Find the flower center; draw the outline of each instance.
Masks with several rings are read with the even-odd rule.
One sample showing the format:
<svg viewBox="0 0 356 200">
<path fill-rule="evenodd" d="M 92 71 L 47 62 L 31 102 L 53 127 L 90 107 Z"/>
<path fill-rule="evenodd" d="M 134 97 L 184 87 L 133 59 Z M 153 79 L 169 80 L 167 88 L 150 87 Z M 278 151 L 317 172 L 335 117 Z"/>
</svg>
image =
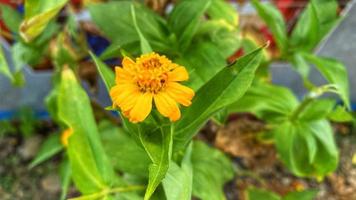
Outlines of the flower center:
<svg viewBox="0 0 356 200">
<path fill-rule="evenodd" d="M 136 75 L 134 79 L 138 86 L 141 92 L 145 93 L 146 92 L 150 92 L 155 94 L 159 92 L 163 89 L 164 89 L 167 83 L 168 77 L 169 67 L 169 63 L 163 62 L 166 61 L 161 59 L 158 57 L 154 56 L 150 58 L 139 58 L 137 61 Z"/>
</svg>

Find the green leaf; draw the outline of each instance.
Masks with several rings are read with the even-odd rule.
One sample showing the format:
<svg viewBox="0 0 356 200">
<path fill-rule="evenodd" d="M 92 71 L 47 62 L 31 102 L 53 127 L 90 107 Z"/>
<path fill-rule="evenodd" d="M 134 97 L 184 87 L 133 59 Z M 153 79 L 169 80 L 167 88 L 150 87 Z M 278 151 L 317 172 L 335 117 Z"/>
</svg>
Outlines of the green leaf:
<svg viewBox="0 0 356 200">
<path fill-rule="evenodd" d="M 219 150 L 212 148 L 208 146 L 204 143 L 196 140 L 193 144 L 192 160 L 193 170 L 193 195 L 198 198 L 204 200 L 218 200 L 225 199 L 224 194 L 223 187 L 225 183 L 233 178 L 234 173 L 231 161 L 221 152 Z"/>
<path fill-rule="evenodd" d="M 208 16 L 212 19 L 217 20 L 223 20 L 227 22 L 235 27 L 237 27 L 238 23 L 238 14 L 234 7 L 230 4 L 222 0 L 212 0 L 212 2 L 210 6 L 207 11 Z"/>
<path fill-rule="evenodd" d="M 14 82 L 14 77 L 9 68 L 7 61 L 3 52 L 2 46 L 0 46 L 0 74 L 4 75 L 5 76 L 11 80 L 11 82 Z"/>
<path fill-rule="evenodd" d="M 164 178 L 168 170 L 172 152 L 173 132 L 173 128 L 170 126 L 159 124 L 155 125 L 150 125 L 140 126 L 139 133 L 139 138 L 143 147 L 150 158 L 152 162 L 149 167 L 149 180 L 144 199 L 146 200 L 150 199 L 150 198 L 160 183 Z"/>
<path fill-rule="evenodd" d="M 163 180 L 163 185 L 168 200 L 191 200 L 191 183 L 192 185 L 191 177 L 193 176 L 190 176 L 183 171 L 176 163 L 172 162 L 171 162 L 167 173 L 164 179 Z"/>
<path fill-rule="evenodd" d="M 336 103 L 336 101 L 332 99 L 314 99 L 308 104 L 307 105 L 299 115 L 299 120 L 308 122 L 316 120 L 320 120 L 325 118 L 327 117 L 329 113 L 331 113 Z"/>
<path fill-rule="evenodd" d="M 113 164 L 114 168 L 122 172 L 128 173 L 144 177 L 148 177 L 148 167 L 151 162 L 150 159 L 142 147 L 138 145 L 135 141 L 127 132 L 120 128 L 108 122 L 101 122 L 99 125 L 99 129 L 101 136 L 103 145 L 105 149 L 108 156 Z"/>
<path fill-rule="evenodd" d="M 135 9 L 134 5 L 131 5 L 131 12 L 133 23 L 138 35 L 139 35 L 141 48 L 141 52 L 142 54 L 146 54 L 152 52 L 152 49 L 149 43 L 144 36 L 139 27 L 137 23 Z"/>
<path fill-rule="evenodd" d="M 345 107 L 343 106 L 338 106 L 327 116 L 331 121 L 338 122 L 350 122 L 355 121 L 355 120 L 351 113 L 347 112 Z"/>
<path fill-rule="evenodd" d="M 170 29 L 175 35 L 177 39 L 177 43 L 179 45 L 181 52 L 184 52 L 190 45 L 194 35 L 196 33 L 199 24 L 202 19 L 204 14 L 211 4 L 211 0 L 193 0 L 195 1 L 187 0 L 181 0 L 176 5 L 173 10 L 170 14 L 168 18 L 168 24 L 167 24 Z"/>
<path fill-rule="evenodd" d="M 290 44 L 295 48 L 301 50 L 311 51 L 313 49 L 338 21 L 337 11 L 338 9 L 338 5 L 337 1 L 333 0 L 311 0 L 305 9 L 302 13 L 291 35 Z"/>
<path fill-rule="evenodd" d="M 103 62 L 98 58 L 91 52 L 89 52 L 91 57 L 96 65 L 100 75 L 103 80 L 106 87 L 109 92 L 111 88 L 112 87 L 115 85 L 115 75 L 113 71 Z"/>
<path fill-rule="evenodd" d="M 99 58 L 103 60 L 109 59 L 112 58 L 116 58 L 120 56 L 121 54 L 121 49 L 122 51 L 121 45 L 119 45 L 114 43 L 112 44 L 111 44 L 106 48 L 104 52 L 100 54 Z"/>
<path fill-rule="evenodd" d="M 334 0 L 311 0 L 311 3 L 314 5 L 319 23 L 320 36 L 321 38 L 327 34 L 335 25 L 339 20 L 338 12 L 339 6 L 338 1 Z"/>
<path fill-rule="evenodd" d="M 219 49 L 214 45 L 210 43 L 202 43 L 190 49 L 187 52 L 182 58 L 176 60 L 176 62 L 186 67 L 189 72 L 190 78 L 186 85 L 196 91 L 205 83 L 209 81 L 213 77 L 226 65 L 226 60 L 221 54 Z"/>
<path fill-rule="evenodd" d="M 309 3 L 306 8 L 301 15 L 301 16 L 296 25 L 296 26 L 293 31 L 290 39 L 290 43 L 292 46 L 301 50 L 311 51 L 317 44 L 319 41 L 319 36 L 320 32 L 319 31 L 318 20 L 316 10 L 318 8 L 314 7 L 311 3 Z"/>
<path fill-rule="evenodd" d="M 290 192 L 285 196 L 284 195 L 283 200 L 311 200 L 315 199 L 316 196 L 318 192 L 318 190 L 306 190 L 302 191 Z"/>
<path fill-rule="evenodd" d="M 94 22 L 105 35 L 114 43 L 118 45 L 123 46 L 130 43 L 138 42 L 140 41 L 140 37 L 135 27 L 132 15 L 131 6 L 135 6 L 134 7 L 136 18 L 137 26 L 141 29 L 142 34 L 147 40 L 154 49 L 159 49 L 164 48 L 165 44 L 167 41 L 166 32 L 163 28 L 163 19 L 152 11 L 146 8 L 142 5 L 138 3 L 129 1 L 117 1 L 119 2 L 98 3 L 89 5 L 89 10 L 92 18 Z M 138 47 L 140 45 L 135 45 Z"/>
<path fill-rule="evenodd" d="M 193 176 L 192 166 L 191 159 L 192 149 L 192 145 L 188 145 L 190 146 L 188 147 L 185 155 L 182 162 L 181 167 L 176 164 L 177 163 L 171 162 L 166 176 L 163 180 L 163 186 L 168 200 L 191 200 Z"/>
<path fill-rule="evenodd" d="M 22 20 L 22 18 L 21 16 L 16 10 L 9 6 L 4 4 L 1 4 L 0 7 L 1 18 L 5 24 L 8 29 L 13 33 L 18 33 L 20 24 Z"/>
<path fill-rule="evenodd" d="M 254 188 L 252 187 L 247 190 L 247 200 L 281 200 L 281 197 L 275 193 L 273 192 L 262 189 Z"/>
<path fill-rule="evenodd" d="M 318 57 L 314 55 L 310 54 L 304 54 L 305 58 L 310 62 L 315 65 L 315 66 L 327 81 L 335 86 L 338 93 L 340 97 L 348 109 L 349 107 L 350 109 L 349 92 L 349 87 L 347 71 L 345 66 L 341 63 L 340 62 L 333 59 Z"/>
<path fill-rule="evenodd" d="M 286 120 L 292 113 L 295 110 L 299 103 L 297 99 L 289 89 L 282 87 L 264 83 L 259 83 L 252 86 L 241 99 L 232 104 L 228 108 L 229 113 L 238 112 L 250 112 L 254 114 L 258 117 L 264 120 L 271 122 L 278 122 Z"/>
<path fill-rule="evenodd" d="M 224 20 L 219 20 L 210 20 L 202 22 L 194 37 L 195 42 L 214 44 L 218 50 L 220 55 L 221 54 L 224 58 L 226 61 L 228 57 L 232 55 L 237 51 L 240 46 L 241 37 L 239 36 L 237 28 Z M 195 48 L 193 45 L 191 48 Z M 253 50 L 258 47 L 251 49 Z M 194 46 L 199 46 L 198 44 Z"/>
<path fill-rule="evenodd" d="M 261 54 L 262 48 L 260 48 L 239 59 L 231 66 L 223 69 L 217 74 L 199 90 L 194 98 L 191 106 L 183 110 L 182 119 L 176 123 L 176 133 L 174 137 L 175 143 L 175 149 L 183 148 L 193 137 L 209 118 L 221 109 L 238 100 L 246 91 L 250 86 L 254 77 L 256 69 L 259 65 L 261 58 Z"/>
<path fill-rule="evenodd" d="M 102 147 L 90 104 L 89 98 L 77 81 L 73 72 L 69 69 L 64 69 L 61 75 L 61 79 L 59 87 L 58 100 L 58 110 L 60 119 L 74 132 L 68 139 L 67 153 L 70 161 L 73 174 L 73 180 L 79 190 L 84 194 L 89 194 L 101 191 L 113 182 L 114 175 L 110 164 Z"/>
<path fill-rule="evenodd" d="M 58 153 L 63 149 L 63 145 L 60 142 L 60 138 L 59 133 L 54 133 L 45 140 L 41 146 L 36 156 L 32 162 L 30 163 L 29 168 L 32 168 L 45 161 L 52 157 Z"/>
<path fill-rule="evenodd" d="M 66 160 L 63 160 L 60 166 L 60 173 L 59 171 L 61 186 L 61 193 L 60 200 L 65 200 L 68 192 L 68 189 L 70 185 L 71 181 L 71 168 L 70 163 L 68 159 L 64 159 Z"/>
<path fill-rule="evenodd" d="M 25 17 L 20 26 L 20 34 L 23 39 L 27 42 L 31 41 L 42 33 L 45 29 L 47 25 L 59 12 L 64 6 L 68 0 L 47 1 L 48 0 L 25 0 Z"/>
<path fill-rule="evenodd" d="M 300 52 L 296 52 L 291 59 L 291 62 L 294 69 L 301 75 L 305 82 L 308 78 L 308 76 L 310 71 L 310 67 L 308 63 Z"/>
<path fill-rule="evenodd" d="M 280 157 L 289 170 L 298 176 L 318 177 L 322 177 L 336 169 L 338 162 L 338 153 L 333 136 L 332 129 L 328 121 L 324 120 L 318 120 L 320 121 L 306 122 L 296 122 L 294 123 L 286 122 L 274 130 L 275 143 Z"/>
<path fill-rule="evenodd" d="M 286 27 L 283 16 L 282 15 L 277 8 L 276 8 L 270 3 L 262 3 L 258 0 L 253 0 L 252 3 L 256 9 L 259 15 L 265 22 L 268 26 L 274 37 L 278 46 L 281 51 L 281 52 L 285 52 L 288 44 L 287 45 L 288 40 L 287 36 Z"/>
</svg>

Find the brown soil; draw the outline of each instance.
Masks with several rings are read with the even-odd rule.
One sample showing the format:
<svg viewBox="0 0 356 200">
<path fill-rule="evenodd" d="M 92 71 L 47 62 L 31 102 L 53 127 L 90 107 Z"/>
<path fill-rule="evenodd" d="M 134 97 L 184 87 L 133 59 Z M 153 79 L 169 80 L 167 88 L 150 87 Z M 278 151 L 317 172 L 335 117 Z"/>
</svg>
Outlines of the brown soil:
<svg viewBox="0 0 356 200">
<path fill-rule="evenodd" d="M 340 151 L 340 162 L 338 170 L 334 173 L 328 176 L 322 182 L 317 182 L 316 180 L 296 177 L 286 170 L 278 159 L 276 152 L 272 144 L 261 143 L 257 136 L 261 131 L 265 129 L 263 123 L 247 115 L 237 116 L 237 119 L 229 123 L 226 127 L 220 128 L 215 136 L 209 135 L 210 140 L 218 148 L 231 155 L 238 170 L 235 180 L 226 185 L 226 190 L 228 195 L 228 199 L 235 200 L 245 200 L 245 191 L 249 186 L 254 186 L 271 190 L 282 195 L 292 191 L 312 188 L 320 190 L 316 200 L 356 200 L 356 166 L 352 164 L 352 157 L 356 151 L 356 133 L 347 125 L 335 125 L 336 138 Z"/>
</svg>

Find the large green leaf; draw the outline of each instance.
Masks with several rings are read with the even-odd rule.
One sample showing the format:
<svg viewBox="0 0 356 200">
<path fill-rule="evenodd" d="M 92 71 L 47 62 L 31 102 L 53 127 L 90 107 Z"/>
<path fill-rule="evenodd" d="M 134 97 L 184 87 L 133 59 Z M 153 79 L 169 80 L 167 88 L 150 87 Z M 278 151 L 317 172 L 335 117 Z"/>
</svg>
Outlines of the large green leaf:
<svg viewBox="0 0 356 200">
<path fill-rule="evenodd" d="M 55 1 L 41 0 L 25 0 L 25 17 L 20 26 L 20 34 L 23 39 L 27 42 L 31 41 L 42 33 L 45 29 L 48 24 L 59 12 L 64 6 L 68 0 L 59 0 Z"/>
<path fill-rule="evenodd" d="M 183 110 L 182 119 L 176 123 L 176 133 L 174 137 L 175 142 L 174 143 L 175 149 L 183 148 L 187 144 L 210 117 L 223 108 L 238 100 L 246 91 L 250 86 L 254 77 L 257 68 L 261 60 L 262 48 L 260 48 L 239 59 L 231 66 L 224 68 L 217 74 L 199 90 L 194 98 L 191 106 Z"/>
<path fill-rule="evenodd" d="M 181 166 L 180 166 L 173 162 L 171 162 L 166 176 L 163 180 L 163 185 L 167 199 L 168 200 L 191 200 L 193 176 L 192 166 L 191 159 L 192 149 L 192 145 L 190 145 L 187 149 L 187 150 L 183 159 Z"/>
<path fill-rule="evenodd" d="M 114 174 L 101 143 L 88 96 L 77 81 L 73 72 L 69 69 L 64 69 L 62 73 L 59 87 L 58 100 L 58 114 L 60 118 L 73 132 L 68 141 L 67 151 L 73 174 L 73 180 L 79 190 L 84 194 L 88 194 L 98 192 L 106 188 L 113 182 Z"/>
<path fill-rule="evenodd" d="M 32 162 L 30 163 L 29 168 L 32 168 L 45 161 L 52 157 L 58 153 L 63 149 L 63 145 L 60 142 L 60 138 L 59 133 L 55 133 L 51 135 L 43 142 L 36 156 Z"/>
<path fill-rule="evenodd" d="M 120 128 L 108 122 L 103 122 L 99 124 L 99 129 L 104 147 L 108 156 L 113 164 L 114 168 L 122 172 L 128 173 L 144 177 L 148 177 L 148 167 L 151 162 L 148 156 L 142 147 L 138 145 L 135 141 L 127 132 Z"/>
<path fill-rule="evenodd" d="M 252 86 L 241 99 L 232 104 L 228 108 L 228 112 L 251 112 L 260 118 L 264 120 L 277 122 L 285 120 L 289 117 L 299 104 L 298 100 L 296 98 L 291 91 L 286 88 L 278 86 L 268 84 L 264 83 L 259 83 Z"/>
<path fill-rule="evenodd" d="M 276 146 L 280 157 L 289 170 L 290 170 L 295 174 L 299 176 L 307 176 L 322 177 L 336 169 L 338 161 L 338 152 L 334 141 L 331 127 L 328 121 L 324 120 L 318 120 L 320 121 L 306 122 L 293 122 L 295 123 L 286 122 L 278 127 L 274 132 Z"/>
<path fill-rule="evenodd" d="M 288 41 L 287 36 L 286 27 L 283 16 L 282 15 L 277 8 L 276 8 L 270 3 L 262 3 L 258 0 L 252 0 L 252 3 L 256 9 L 259 15 L 265 22 L 268 26 L 274 37 L 278 46 L 282 52 L 285 52 L 288 44 L 287 43 Z"/>
<path fill-rule="evenodd" d="M 170 14 L 168 18 L 168 26 L 175 35 L 180 48 L 180 52 L 183 53 L 185 52 L 191 43 L 193 37 L 197 30 L 199 24 L 202 19 L 205 12 L 209 7 L 211 0 L 193 0 L 195 1 L 187 0 L 181 0 L 176 5 L 173 10 Z"/>
<path fill-rule="evenodd" d="M 117 2 L 113 2 L 97 4 L 93 4 L 89 6 L 89 10 L 93 20 L 99 27 L 102 32 L 113 42 L 117 44 L 122 46 L 130 43 L 137 42 L 139 45 L 140 37 L 135 27 L 134 19 L 132 15 L 131 6 L 133 5 L 135 9 L 136 19 L 137 25 L 140 29 L 142 33 L 142 36 L 144 36 L 154 49 L 162 49 L 166 42 L 166 31 L 162 27 L 163 20 L 158 15 L 146 8 L 142 5 L 138 3 L 134 3 L 131 1 L 121 1 Z"/>
<path fill-rule="evenodd" d="M 193 143 L 192 159 L 193 171 L 193 195 L 203 200 L 220 200 L 225 199 L 224 194 L 223 187 L 225 183 L 233 178 L 234 173 L 231 161 L 221 152 L 219 150 L 212 148 L 208 146 L 204 143 L 199 141 Z"/>
</svg>

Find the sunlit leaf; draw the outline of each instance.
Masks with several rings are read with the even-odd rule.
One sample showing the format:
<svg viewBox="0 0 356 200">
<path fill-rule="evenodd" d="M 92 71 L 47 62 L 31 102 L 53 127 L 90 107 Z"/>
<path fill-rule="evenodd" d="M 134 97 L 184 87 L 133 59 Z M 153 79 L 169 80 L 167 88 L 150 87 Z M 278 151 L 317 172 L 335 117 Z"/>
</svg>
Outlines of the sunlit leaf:
<svg viewBox="0 0 356 200">
<path fill-rule="evenodd" d="M 260 62 L 262 53 L 261 54 L 262 48 L 256 50 L 239 59 L 231 66 L 224 68 L 211 79 L 196 93 L 191 106 L 183 110 L 183 116 L 181 120 L 177 122 L 176 129 L 177 130 L 174 137 L 175 142 L 174 143 L 175 149 L 179 149 L 185 146 L 210 117 L 212 117 L 216 112 L 238 100 L 246 91 L 250 86 L 254 77 L 257 68 Z"/>
<path fill-rule="evenodd" d="M 27 42 L 31 41 L 38 36 L 43 32 L 47 25 L 59 12 L 67 2 L 69 0 L 46 1 L 48 0 L 25 0 L 25 17 L 20 26 L 20 34 L 23 39 Z"/>
<path fill-rule="evenodd" d="M 67 152 L 71 164 L 73 180 L 79 190 L 84 194 L 91 194 L 103 190 L 109 185 L 110 185 L 114 177 L 111 166 L 101 145 L 99 136 L 88 97 L 77 81 L 73 73 L 70 69 L 64 69 L 62 73 L 58 96 L 58 110 L 60 118 L 73 132 L 68 141 Z"/>
</svg>

